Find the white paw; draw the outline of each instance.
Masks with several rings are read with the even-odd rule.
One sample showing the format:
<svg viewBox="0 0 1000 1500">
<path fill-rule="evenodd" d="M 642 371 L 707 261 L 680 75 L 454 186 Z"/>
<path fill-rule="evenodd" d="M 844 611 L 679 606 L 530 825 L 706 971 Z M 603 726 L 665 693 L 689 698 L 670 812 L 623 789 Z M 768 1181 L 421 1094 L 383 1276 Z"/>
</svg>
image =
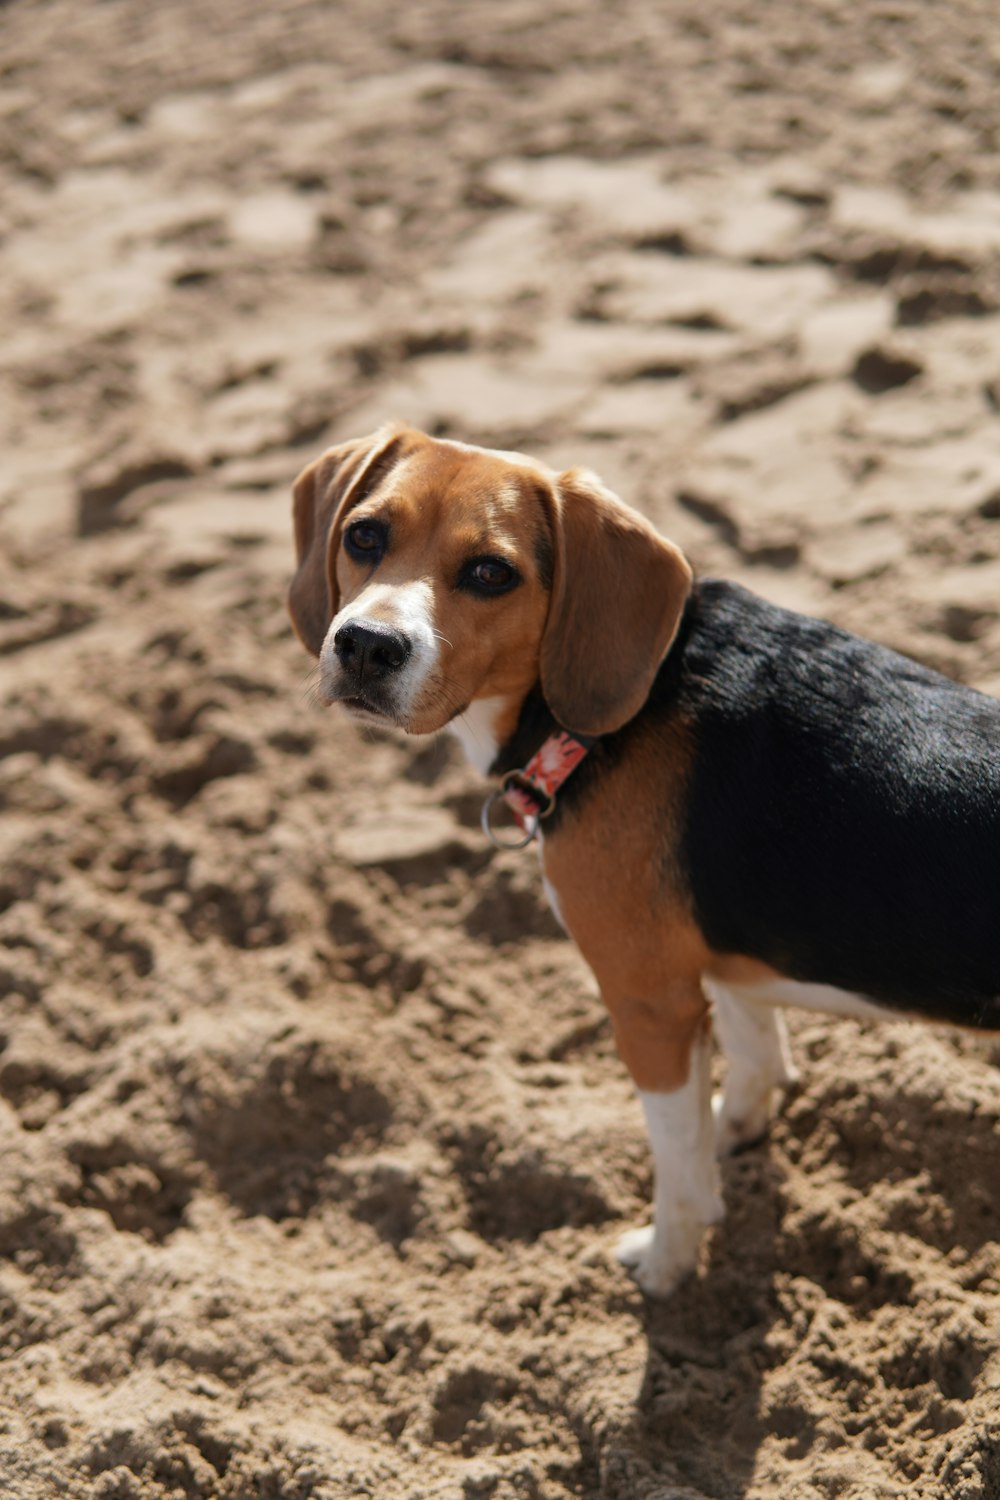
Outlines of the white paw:
<svg viewBox="0 0 1000 1500">
<path fill-rule="evenodd" d="M 615 1255 L 621 1264 L 631 1271 L 636 1270 L 647 1256 L 654 1237 L 654 1225 L 631 1229 L 620 1237 L 615 1247 Z"/>
<path fill-rule="evenodd" d="M 653 1225 L 628 1231 L 618 1240 L 615 1249 L 615 1257 L 630 1273 L 642 1291 L 653 1297 L 665 1297 L 673 1291 L 682 1273 L 671 1276 L 666 1268 L 657 1266 L 652 1255 L 655 1233 Z"/>
<path fill-rule="evenodd" d="M 770 1090 L 766 1095 L 760 1096 L 751 1103 L 742 1102 L 742 1106 L 735 1111 L 724 1092 L 716 1092 L 711 1100 L 715 1129 L 715 1141 L 716 1155 L 721 1158 L 732 1154 L 742 1148 L 757 1143 L 767 1135 L 771 1117 Z"/>
<path fill-rule="evenodd" d="M 671 1294 L 682 1279 L 695 1268 L 702 1234 L 702 1226 L 692 1226 L 685 1234 L 672 1236 L 674 1243 L 666 1247 L 657 1243 L 654 1225 L 628 1231 L 619 1240 L 615 1248 L 616 1258 L 631 1274 L 642 1291 L 652 1297 L 665 1297 Z"/>
</svg>

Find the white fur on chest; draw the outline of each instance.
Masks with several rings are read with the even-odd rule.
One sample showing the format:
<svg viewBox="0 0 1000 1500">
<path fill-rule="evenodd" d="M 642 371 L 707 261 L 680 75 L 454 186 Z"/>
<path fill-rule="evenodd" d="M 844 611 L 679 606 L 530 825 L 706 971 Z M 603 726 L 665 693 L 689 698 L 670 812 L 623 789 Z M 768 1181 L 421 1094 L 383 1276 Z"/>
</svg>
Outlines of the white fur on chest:
<svg viewBox="0 0 1000 1500">
<path fill-rule="evenodd" d="M 499 744 L 495 726 L 505 702 L 500 698 L 488 698 L 473 702 L 466 711 L 451 722 L 447 728 L 458 740 L 468 760 L 483 775 L 487 774 L 499 751 Z M 559 924 L 566 930 L 557 891 L 543 873 L 542 882 L 549 905 Z M 544 833 L 538 829 L 536 847 L 540 861 L 543 856 Z"/>
<path fill-rule="evenodd" d="M 500 749 L 495 725 L 504 706 L 504 699 L 496 697 L 476 700 L 448 725 L 448 729 L 458 740 L 468 760 L 482 774 L 486 776 Z"/>
<path fill-rule="evenodd" d="M 542 878 L 543 888 L 551 910 L 562 928 L 566 931 L 566 926 L 563 916 L 557 890 L 543 873 Z M 541 846 L 538 853 L 541 859 L 542 853 Z M 539 845 L 541 845 L 541 835 L 539 835 Z"/>
</svg>

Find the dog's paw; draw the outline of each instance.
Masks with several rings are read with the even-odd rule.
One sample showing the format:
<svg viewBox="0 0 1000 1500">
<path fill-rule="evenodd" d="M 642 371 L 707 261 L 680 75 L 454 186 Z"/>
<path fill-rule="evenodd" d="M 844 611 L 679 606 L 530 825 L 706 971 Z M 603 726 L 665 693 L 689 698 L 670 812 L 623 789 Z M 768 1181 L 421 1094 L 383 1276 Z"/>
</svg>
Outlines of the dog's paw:
<svg viewBox="0 0 1000 1500">
<path fill-rule="evenodd" d="M 642 1291 L 650 1297 L 664 1298 L 670 1295 L 687 1274 L 695 1268 L 701 1236 L 700 1226 L 694 1235 L 689 1237 L 687 1246 L 671 1246 L 666 1254 L 656 1240 L 654 1225 L 628 1231 L 619 1240 L 615 1248 L 616 1259 L 628 1270 Z"/>
<path fill-rule="evenodd" d="M 656 1267 L 651 1253 L 654 1241 L 654 1226 L 631 1229 L 621 1236 L 615 1247 L 615 1258 L 627 1269 L 643 1292 L 653 1297 L 666 1297 L 673 1291 L 682 1273 L 674 1276 L 665 1273 L 663 1268 Z"/>
</svg>

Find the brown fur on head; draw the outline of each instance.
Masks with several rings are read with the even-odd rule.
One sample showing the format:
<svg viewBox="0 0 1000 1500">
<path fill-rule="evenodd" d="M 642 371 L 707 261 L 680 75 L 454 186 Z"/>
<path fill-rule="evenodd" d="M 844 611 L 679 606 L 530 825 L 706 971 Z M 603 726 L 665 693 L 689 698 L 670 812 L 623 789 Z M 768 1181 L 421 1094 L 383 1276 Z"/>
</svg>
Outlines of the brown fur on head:
<svg viewBox="0 0 1000 1500">
<path fill-rule="evenodd" d="M 611 732 L 637 713 L 676 631 L 692 577 L 682 554 L 589 474 L 574 469 L 560 476 L 527 457 L 435 439 L 401 426 L 331 449 L 303 471 L 294 488 L 297 567 L 288 598 L 292 619 L 304 645 L 320 658 L 321 695 L 369 719 L 387 719 L 412 732 L 436 731 L 478 699 L 496 700 L 511 730 L 524 697 L 538 680 L 553 713 L 563 726 L 587 735 Z"/>
</svg>

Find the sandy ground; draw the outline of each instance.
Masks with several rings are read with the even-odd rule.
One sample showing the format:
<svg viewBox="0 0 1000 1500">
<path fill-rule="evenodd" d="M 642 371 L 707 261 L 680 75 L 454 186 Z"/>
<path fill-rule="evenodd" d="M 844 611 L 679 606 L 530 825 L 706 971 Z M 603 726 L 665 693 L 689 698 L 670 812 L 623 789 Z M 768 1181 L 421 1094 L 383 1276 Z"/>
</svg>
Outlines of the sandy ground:
<svg viewBox="0 0 1000 1500">
<path fill-rule="evenodd" d="M 392 418 L 597 469 L 709 569 L 873 635 L 1000 693 L 1000 45 L 991 2 L 705 0 L 459 4 L 437 0 L 12 3 L 0 9 L 0 806 L 0 1132 L 0 1494 L 20 1500 L 340 1500 L 515 1500 L 802 1500 L 1000 1496 L 1000 1046 L 984 1039 L 799 1016 L 793 1026 L 803 1077 L 766 1143 L 725 1166 L 728 1218 L 695 1277 L 667 1305 L 646 1304 L 608 1254 L 619 1232 L 645 1215 L 651 1176 L 639 1113 L 587 973 L 545 909 L 532 856 L 490 853 L 477 829 L 480 784 L 449 745 L 362 734 L 310 704 L 308 663 L 286 623 L 290 478 L 323 445 Z"/>
</svg>

